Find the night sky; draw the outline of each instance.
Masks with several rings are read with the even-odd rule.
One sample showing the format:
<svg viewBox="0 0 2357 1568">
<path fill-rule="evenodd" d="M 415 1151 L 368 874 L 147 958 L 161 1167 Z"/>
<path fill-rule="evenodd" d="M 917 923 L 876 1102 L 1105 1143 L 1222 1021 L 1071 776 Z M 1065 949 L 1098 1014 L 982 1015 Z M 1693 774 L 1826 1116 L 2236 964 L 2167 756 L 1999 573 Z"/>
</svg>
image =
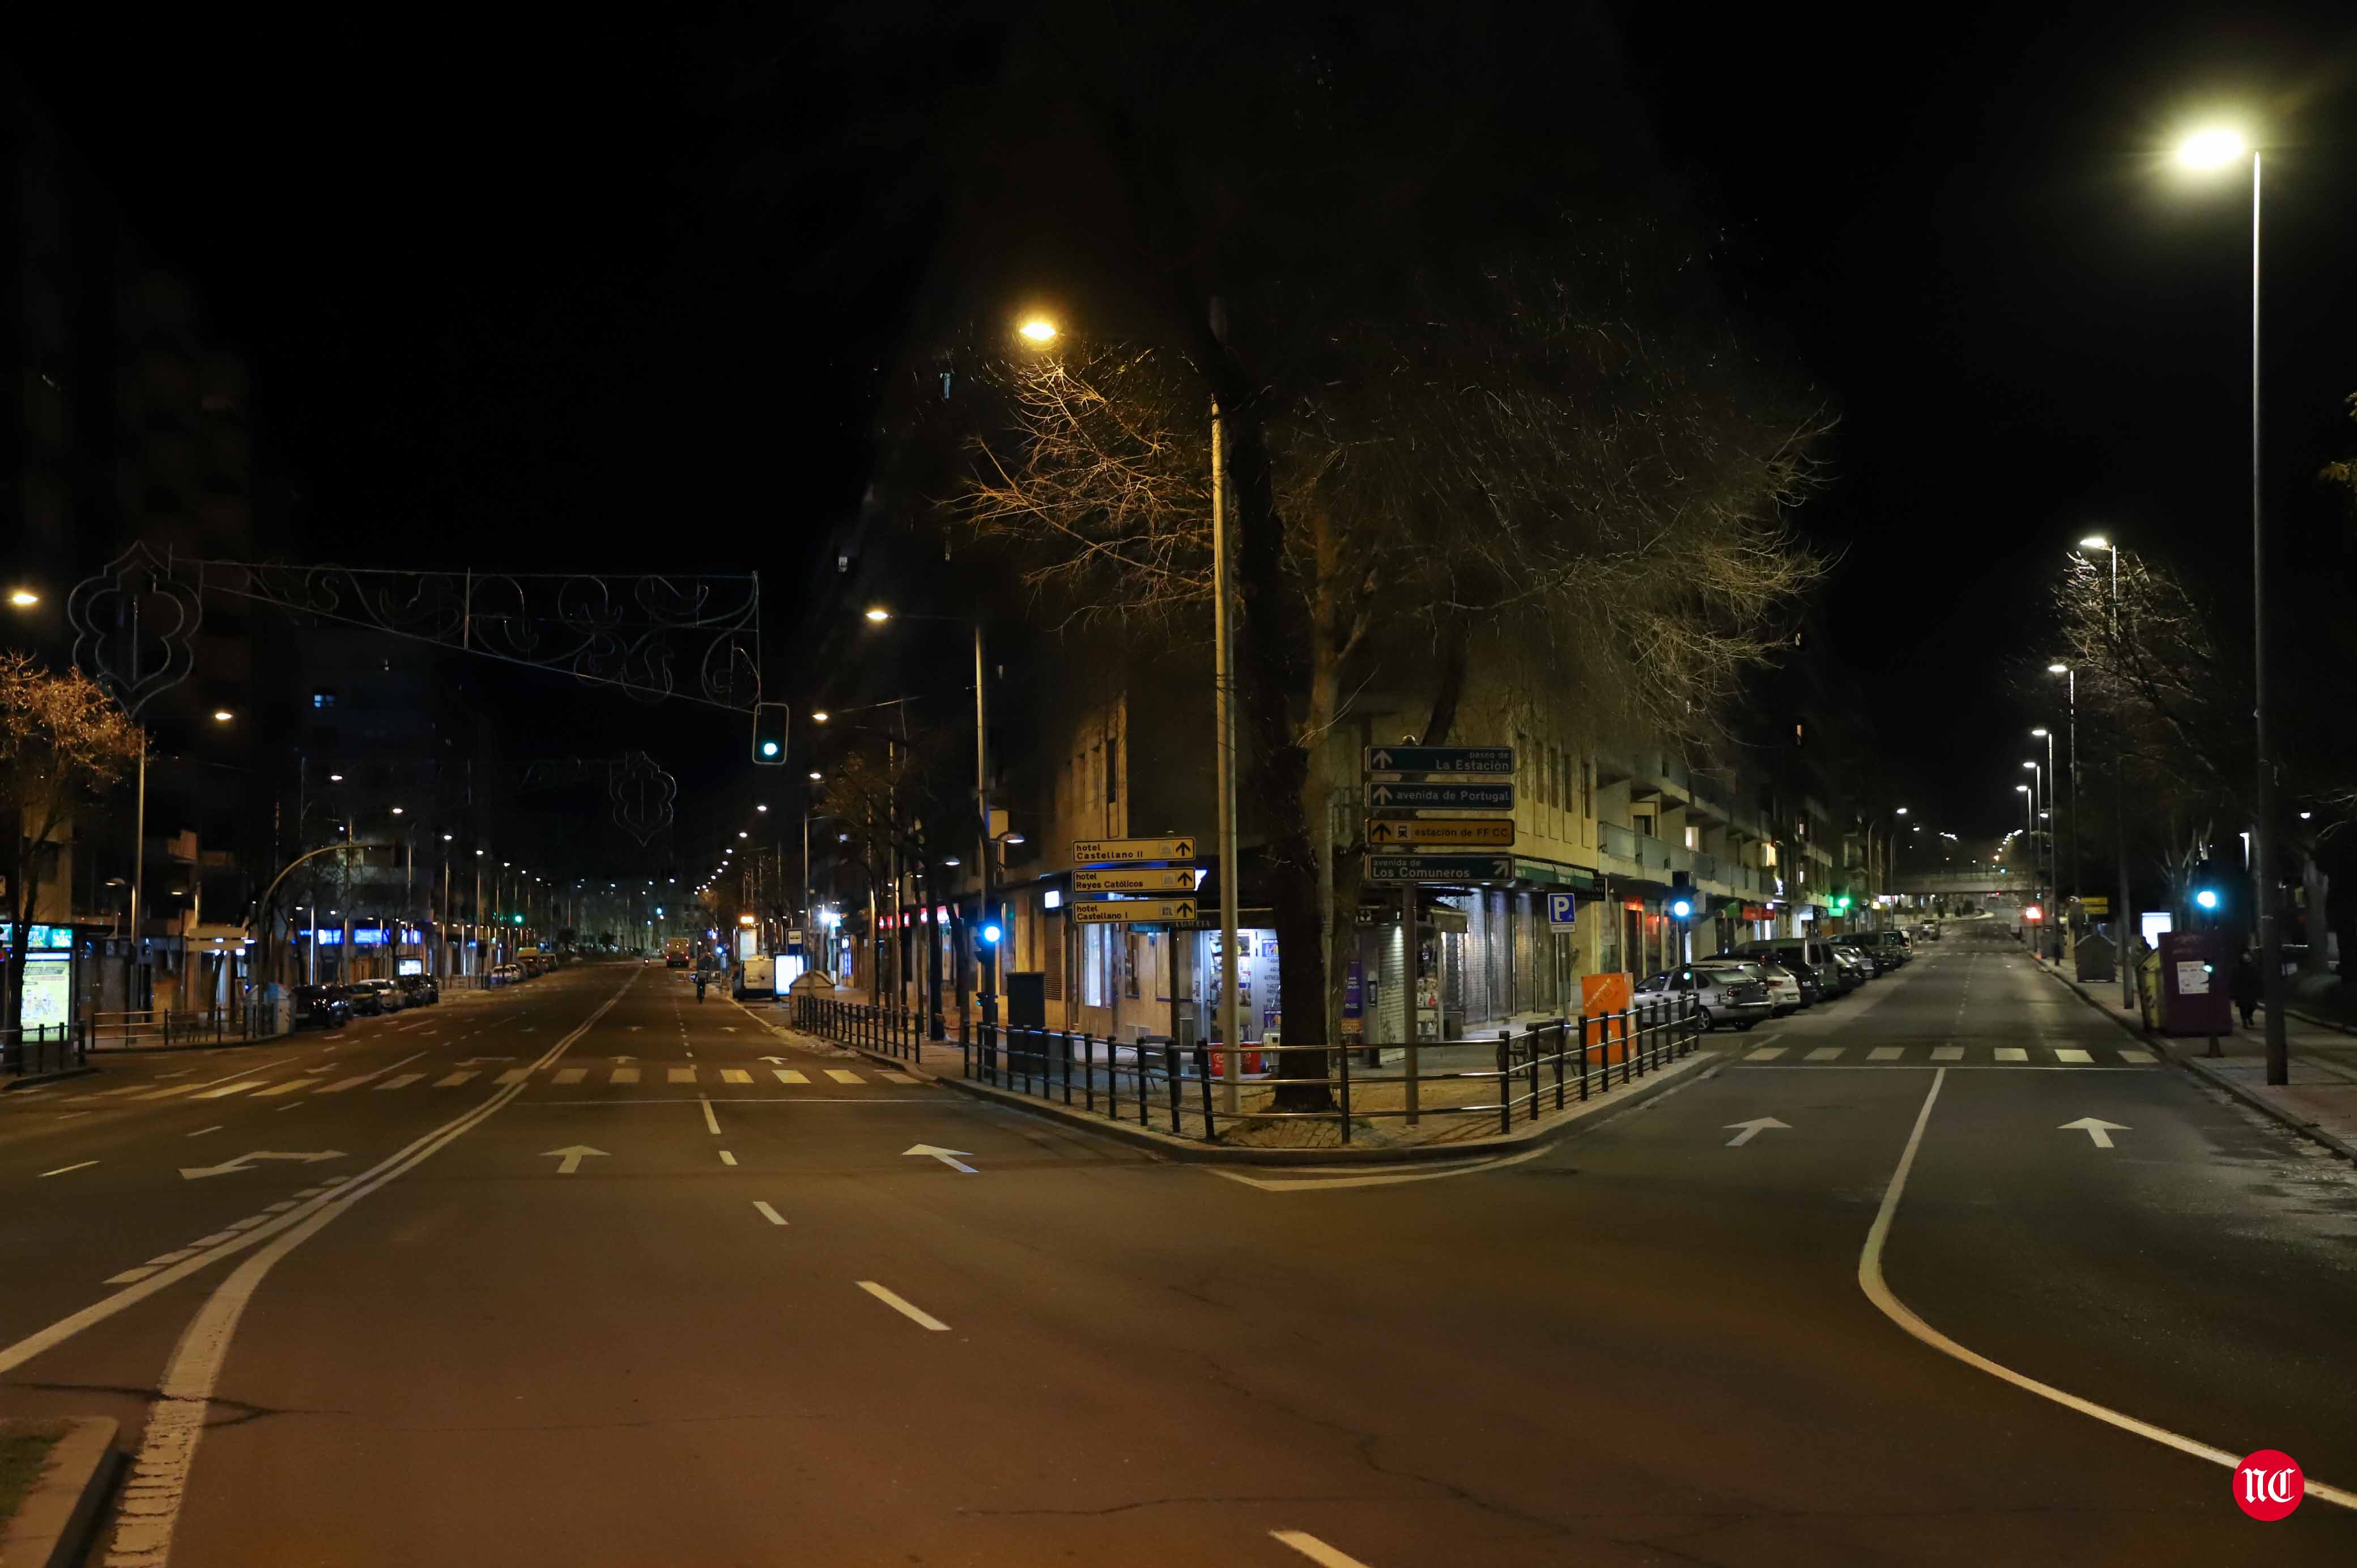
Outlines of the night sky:
<svg viewBox="0 0 2357 1568">
<path fill-rule="evenodd" d="M 990 83 L 992 9 L 860 7 L 733 28 L 521 35 L 330 21 L 296 54 L 177 18 L 145 22 L 135 54 L 100 23 L 55 15 L 16 39 L 15 58 L 163 254 L 199 278 L 224 334 L 254 359 L 261 417 L 301 489 L 317 557 L 380 564 L 763 570 L 778 636 L 816 543 L 856 510 L 869 471 L 878 371 L 904 349 L 913 297 L 939 253 L 936 142 L 954 104 Z M 1790 355 L 1840 417 L 1826 488 L 1799 521 L 1840 562 L 1826 622 L 1921 811 L 1972 832 L 2006 824 L 2029 713 L 2008 684 L 2018 663 L 2043 663 L 2042 603 L 2064 547 L 2092 528 L 2185 562 L 2247 614 L 2247 180 L 2187 181 L 2158 156 L 2177 129 L 2209 108 L 2241 109 L 2268 144 L 2268 486 L 2288 563 L 2348 565 L 2347 517 L 2309 477 L 2357 442 L 2341 403 L 2357 385 L 2348 278 L 2357 246 L 2357 35 L 2341 6 L 1962 7 L 1935 14 L 1757 8 L 1706 21 L 1688 7 L 1616 7 L 1641 127 L 1717 241 L 1724 281 L 1759 342 Z M 737 721 L 673 713 L 649 731 L 691 783 L 739 753 Z M 1501 60 L 1501 91 L 1543 94 L 1547 61 Z M 543 712 L 555 727 L 594 711 L 551 682 Z M 1537 137 L 1527 147 L 1534 183 L 1565 153 Z"/>
</svg>

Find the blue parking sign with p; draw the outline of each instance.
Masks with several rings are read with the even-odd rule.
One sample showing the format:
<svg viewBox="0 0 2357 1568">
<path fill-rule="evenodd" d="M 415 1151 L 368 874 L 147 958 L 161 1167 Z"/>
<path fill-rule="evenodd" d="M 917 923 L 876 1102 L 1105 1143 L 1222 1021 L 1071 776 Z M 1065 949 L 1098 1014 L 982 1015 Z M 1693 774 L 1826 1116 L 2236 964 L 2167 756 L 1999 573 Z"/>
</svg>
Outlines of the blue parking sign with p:
<svg viewBox="0 0 2357 1568">
<path fill-rule="evenodd" d="M 1550 927 L 1558 929 L 1571 929 L 1576 923 L 1576 896 L 1567 892 L 1554 892 L 1547 895 L 1547 917 Z"/>
</svg>

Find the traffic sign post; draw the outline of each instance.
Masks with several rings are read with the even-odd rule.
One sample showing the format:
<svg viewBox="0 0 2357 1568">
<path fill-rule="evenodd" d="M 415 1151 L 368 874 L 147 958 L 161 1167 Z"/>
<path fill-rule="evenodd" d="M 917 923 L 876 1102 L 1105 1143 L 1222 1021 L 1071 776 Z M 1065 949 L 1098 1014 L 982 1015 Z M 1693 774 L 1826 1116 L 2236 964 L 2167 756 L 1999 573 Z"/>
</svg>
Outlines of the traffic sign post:
<svg viewBox="0 0 2357 1568">
<path fill-rule="evenodd" d="M 1512 783 L 1426 781 L 1374 783 L 1367 790 L 1368 806 L 1375 811 L 1415 810 L 1512 811 L 1516 803 L 1514 787 Z"/>
<path fill-rule="evenodd" d="M 1576 929 L 1577 905 L 1575 894 L 1566 892 L 1552 892 L 1547 895 L 1547 919 L 1551 931 L 1559 932 L 1570 931 Z"/>
<path fill-rule="evenodd" d="M 1468 854 L 1464 855 L 1369 854 L 1364 859 L 1363 880 L 1376 884 L 1508 882 L 1514 878 L 1514 863 L 1512 855 Z"/>
<path fill-rule="evenodd" d="M 1515 841 L 1515 825 L 1511 819 L 1458 818 L 1455 819 L 1370 819 L 1365 825 L 1366 841 L 1372 848 L 1384 848 L 1427 844 L 1498 847 L 1512 847 Z"/>
</svg>

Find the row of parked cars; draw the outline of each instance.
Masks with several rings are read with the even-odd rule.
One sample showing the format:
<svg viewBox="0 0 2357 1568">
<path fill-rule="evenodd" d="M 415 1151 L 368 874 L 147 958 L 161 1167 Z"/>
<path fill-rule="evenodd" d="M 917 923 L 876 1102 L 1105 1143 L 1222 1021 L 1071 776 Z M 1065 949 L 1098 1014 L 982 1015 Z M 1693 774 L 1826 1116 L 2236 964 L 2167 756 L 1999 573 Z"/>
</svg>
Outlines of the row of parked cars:
<svg viewBox="0 0 2357 1568">
<path fill-rule="evenodd" d="M 439 1002 L 439 984 L 431 975 L 407 975 L 391 979 L 366 979 L 342 984 L 296 986 L 294 990 L 295 1027 L 341 1027 L 355 1016 L 374 1015 Z"/>
<path fill-rule="evenodd" d="M 1730 951 L 1648 977 L 1635 988 L 1640 998 L 1692 996 L 1705 1028 L 1725 1026 L 1747 1031 L 1764 1020 L 1838 998 L 1911 961 L 1914 940 L 1906 931 L 1891 929 L 1829 937 L 1785 938 L 1745 944 Z"/>
</svg>

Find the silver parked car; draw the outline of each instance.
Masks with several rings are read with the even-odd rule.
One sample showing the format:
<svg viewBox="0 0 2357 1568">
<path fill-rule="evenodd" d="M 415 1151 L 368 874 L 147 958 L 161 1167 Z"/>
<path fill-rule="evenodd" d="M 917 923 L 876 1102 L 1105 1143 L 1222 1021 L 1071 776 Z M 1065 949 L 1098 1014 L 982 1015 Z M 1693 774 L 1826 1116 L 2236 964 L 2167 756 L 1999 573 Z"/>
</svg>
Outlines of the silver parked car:
<svg viewBox="0 0 2357 1568">
<path fill-rule="evenodd" d="M 1699 1020 L 1706 1030 L 1726 1023 L 1739 1030 L 1749 1030 L 1775 1012 L 1767 983 L 1756 976 L 1727 969 L 1694 965 L 1660 972 L 1645 980 L 1636 989 L 1640 998 L 1665 995 L 1677 998 L 1692 995 L 1697 1005 Z"/>
<path fill-rule="evenodd" d="M 1774 1015 L 1779 1015 L 1800 1010 L 1809 1004 L 1807 996 L 1800 983 L 1790 971 L 1779 964 L 1759 961 L 1715 958 L 1696 961 L 1696 969 L 1719 969 L 1742 972 L 1766 984 Z"/>
</svg>

